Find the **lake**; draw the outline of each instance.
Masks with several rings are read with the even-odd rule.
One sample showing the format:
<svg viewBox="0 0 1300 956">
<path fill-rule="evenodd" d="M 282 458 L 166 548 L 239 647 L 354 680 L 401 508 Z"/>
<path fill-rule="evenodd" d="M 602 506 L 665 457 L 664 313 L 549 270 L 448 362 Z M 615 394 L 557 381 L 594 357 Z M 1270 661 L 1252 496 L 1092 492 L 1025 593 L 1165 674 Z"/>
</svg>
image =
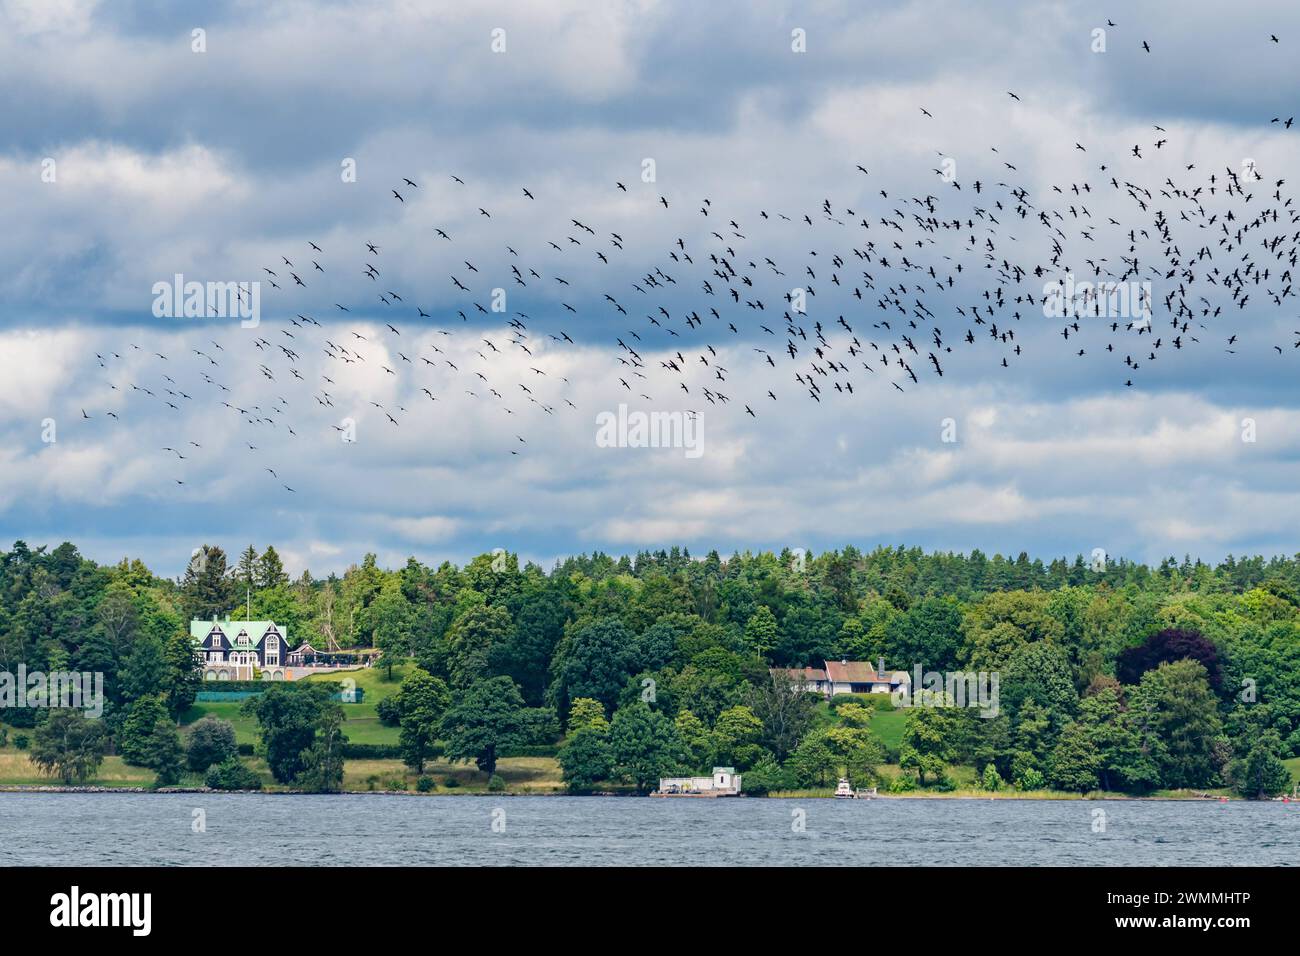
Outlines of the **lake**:
<svg viewBox="0 0 1300 956">
<path fill-rule="evenodd" d="M 1300 847 L 1300 803 L 971 800 L 887 799 L 864 801 L 744 799 L 416 796 L 361 794 L 329 796 L 213 794 L 0 793 L 0 865 L 553 865 L 1112 865 L 1291 865 Z"/>
</svg>

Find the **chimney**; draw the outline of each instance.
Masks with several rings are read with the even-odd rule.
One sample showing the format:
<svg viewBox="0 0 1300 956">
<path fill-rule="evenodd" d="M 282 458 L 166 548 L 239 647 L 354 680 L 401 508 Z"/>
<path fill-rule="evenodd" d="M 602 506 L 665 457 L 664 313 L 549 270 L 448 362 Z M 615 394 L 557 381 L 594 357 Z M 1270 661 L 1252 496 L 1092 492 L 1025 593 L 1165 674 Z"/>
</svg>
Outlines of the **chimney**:
<svg viewBox="0 0 1300 956">
<path fill-rule="evenodd" d="M 885 674 L 884 659 L 881 655 L 878 660 L 878 668 L 877 673 L 881 675 Z"/>
</svg>

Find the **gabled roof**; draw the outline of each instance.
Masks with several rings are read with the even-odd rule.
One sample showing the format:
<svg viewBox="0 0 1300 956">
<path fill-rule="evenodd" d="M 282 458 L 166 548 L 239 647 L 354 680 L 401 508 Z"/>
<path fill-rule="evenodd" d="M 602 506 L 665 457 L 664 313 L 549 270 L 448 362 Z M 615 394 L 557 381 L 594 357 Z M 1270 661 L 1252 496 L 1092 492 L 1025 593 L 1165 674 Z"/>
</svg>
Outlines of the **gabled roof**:
<svg viewBox="0 0 1300 956">
<path fill-rule="evenodd" d="M 875 667 L 871 662 L 857 661 L 826 661 L 826 670 L 829 678 L 835 682 L 858 683 L 870 683 L 887 678 L 883 675 L 878 675 Z"/>
<path fill-rule="evenodd" d="M 204 620 L 191 620 L 190 633 L 193 640 L 201 642 L 206 639 L 214 628 L 219 628 L 229 643 L 234 644 L 241 631 L 247 634 L 252 647 L 259 646 L 269 630 L 274 628 L 280 637 L 287 639 L 286 632 L 272 621 Z"/>
<path fill-rule="evenodd" d="M 772 674 L 783 674 L 792 679 L 797 679 L 805 681 L 827 681 L 827 674 L 825 670 L 820 668 L 805 667 L 803 668 L 769 668 Z"/>
<path fill-rule="evenodd" d="M 825 661 L 826 673 L 831 681 L 839 683 L 903 683 L 907 677 L 900 672 L 877 672 L 875 664 L 864 661 Z"/>
</svg>

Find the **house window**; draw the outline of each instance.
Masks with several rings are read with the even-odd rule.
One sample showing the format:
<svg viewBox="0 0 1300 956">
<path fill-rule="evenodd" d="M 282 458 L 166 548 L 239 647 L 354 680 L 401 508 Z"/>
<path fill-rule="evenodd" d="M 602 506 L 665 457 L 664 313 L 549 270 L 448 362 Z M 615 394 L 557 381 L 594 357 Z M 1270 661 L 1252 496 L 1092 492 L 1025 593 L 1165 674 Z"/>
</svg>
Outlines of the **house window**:
<svg viewBox="0 0 1300 956">
<path fill-rule="evenodd" d="M 265 642 L 265 648 L 264 652 L 266 663 L 272 665 L 278 665 L 279 661 L 279 639 L 273 636 L 268 636 Z"/>
<path fill-rule="evenodd" d="M 211 646 L 214 648 L 219 648 L 221 644 L 221 637 L 218 633 L 211 634 Z"/>
</svg>

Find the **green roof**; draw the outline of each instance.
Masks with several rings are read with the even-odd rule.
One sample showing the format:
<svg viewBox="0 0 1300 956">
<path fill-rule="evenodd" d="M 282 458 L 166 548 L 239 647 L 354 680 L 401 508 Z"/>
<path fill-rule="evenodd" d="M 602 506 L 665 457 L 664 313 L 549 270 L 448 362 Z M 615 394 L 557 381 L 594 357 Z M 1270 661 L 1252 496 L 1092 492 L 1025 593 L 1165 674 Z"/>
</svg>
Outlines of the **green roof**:
<svg viewBox="0 0 1300 956">
<path fill-rule="evenodd" d="M 287 641 L 287 634 L 285 629 L 276 625 L 273 621 L 207 620 L 191 620 L 190 633 L 193 640 L 201 642 L 208 637 L 214 627 L 218 627 L 232 645 L 240 632 L 246 632 L 250 640 L 251 646 L 259 646 L 268 629 L 275 627 L 280 636 Z"/>
</svg>

